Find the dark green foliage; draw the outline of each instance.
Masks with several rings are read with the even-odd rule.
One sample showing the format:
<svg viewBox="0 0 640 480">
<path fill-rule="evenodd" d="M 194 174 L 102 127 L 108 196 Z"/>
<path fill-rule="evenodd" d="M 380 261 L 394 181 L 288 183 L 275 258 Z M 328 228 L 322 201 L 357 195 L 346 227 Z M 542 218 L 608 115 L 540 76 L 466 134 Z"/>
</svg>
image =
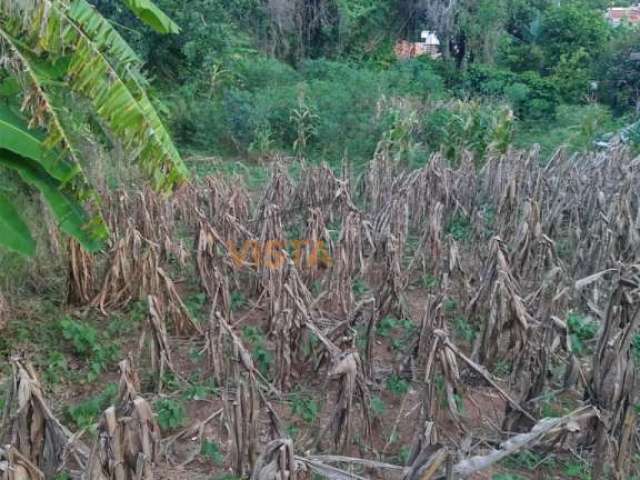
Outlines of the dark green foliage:
<svg viewBox="0 0 640 480">
<path fill-rule="evenodd" d="M 613 108 L 616 113 L 621 113 L 627 110 L 637 108 L 638 102 L 638 93 L 640 89 L 640 58 L 637 54 L 640 50 L 640 29 L 628 29 L 620 26 L 613 41 L 607 46 L 607 50 L 600 57 L 595 68 L 598 81 L 598 98 L 605 103 Z"/>
<path fill-rule="evenodd" d="M 545 68 L 552 68 L 560 62 L 563 56 L 569 56 L 577 50 L 582 49 L 594 59 L 605 47 L 610 35 L 610 28 L 600 10 L 587 8 L 583 2 L 577 1 L 563 2 L 549 8 L 542 19 L 540 30 L 540 39 L 545 55 Z"/>
</svg>

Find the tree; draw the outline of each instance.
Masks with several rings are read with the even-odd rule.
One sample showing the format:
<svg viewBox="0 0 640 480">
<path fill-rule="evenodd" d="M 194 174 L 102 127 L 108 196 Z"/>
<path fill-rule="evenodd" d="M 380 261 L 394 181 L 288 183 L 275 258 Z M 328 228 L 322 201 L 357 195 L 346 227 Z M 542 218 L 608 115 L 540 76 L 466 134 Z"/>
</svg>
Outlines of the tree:
<svg viewBox="0 0 640 480">
<path fill-rule="evenodd" d="M 597 63 L 596 70 L 599 85 L 598 89 L 600 100 L 611 106 L 616 112 L 621 113 L 629 109 L 634 109 L 636 113 L 640 113 L 640 29 L 631 30 L 625 29 L 616 33 L 616 38 L 610 44 Z"/>
<path fill-rule="evenodd" d="M 142 61 L 106 19 L 84 0 L 1 0 L 0 5 L 0 167 L 15 172 L 22 182 L 42 193 L 62 231 L 74 237 L 90 252 L 99 249 L 108 232 L 100 214 L 99 197 L 84 170 L 89 160 L 84 153 L 88 142 L 95 142 L 107 134 L 121 143 L 128 153 L 151 179 L 156 190 L 169 191 L 187 178 L 187 170 L 147 92 L 148 82 L 141 73 Z M 7 197 L 0 197 L 0 244 L 26 255 L 33 254 L 35 245 L 28 228 L 17 209 Z M 146 24 L 160 33 L 177 33 L 180 29 L 149 0 L 123 0 L 127 7 Z M 90 121 L 98 128 L 89 129 Z"/>
<path fill-rule="evenodd" d="M 540 36 L 539 40 L 543 48 L 545 56 L 545 68 L 551 70 L 561 61 L 562 57 L 569 58 L 577 50 L 581 48 L 587 53 L 590 59 L 596 58 L 605 49 L 611 33 L 610 27 L 601 12 L 579 2 L 571 2 L 569 3 L 562 3 L 547 10 L 542 20 Z"/>
</svg>

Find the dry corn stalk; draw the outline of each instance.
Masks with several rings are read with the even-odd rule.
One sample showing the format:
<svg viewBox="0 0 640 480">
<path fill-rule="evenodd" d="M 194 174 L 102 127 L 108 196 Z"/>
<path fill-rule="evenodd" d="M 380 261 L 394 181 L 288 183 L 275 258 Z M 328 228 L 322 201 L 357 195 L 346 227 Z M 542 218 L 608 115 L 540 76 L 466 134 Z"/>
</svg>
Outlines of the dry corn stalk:
<svg viewBox="0 0 640 480">
<path fill-rule="evenodd" d="M 235 397 L 226 401 L 227 415 L 231 420 L 234 458 L 233 463 L 236 474 L 242 477 L 254 469 L 256 459 L 258 438 L 257 425 L 259 413 L 259 407 L 256 390 L 255 381 L 251 380 L 247 381 L 238 376 L 235 385 Z"/>
<path fill-rule="evenodd" d="M 592 404 L 601 410 L 595 426 L 595 457 L 593 463 L 592 478 L 597 480 L 605 477 L 605 464 L 613 459 L 613 474 L 616 479 L 623 479 L 628 477 L 629 461 L 636 447 L 633 439 L 636 431 L 637 417 L 635 406 L 638 401 L 638 380 L 635 368 L 634 356 L 631 347 L 633 339 L 640 327 L 640 275 L 637 269 L 622 269 L 618 275 L 617 286 L 611 296 L 604 320 L 604 324 L 592 362 L 592 376 L 588 393 Z"/>
<path fill-rule="evenodd" d="M 528 332 L 532 319 L 520 294 L 520 286 L 512 271 L 505 245 L 498 236 L 491 240 L 490 249 L 491 253 L 480 280 L 481 284 L 475 296 L 467 307 L 468 317 L 473 318 L 477 313 L 478 308 L 481 303 L 487 304 L 489 310 L 481 327 L 481 334 L 477 338 L 474 346 L 473 357 L 486 365 L 491 366 L 505 351 L 504 339 L 508 336 L 510 343 L 507 351 L 511 352 L 518 351 L 524 347 L 527 340 Z"/>
<path fill-rule="evenodd" d="M 7 326 L 9 319 L 10 312 L 9 307 L 8 301 L 6 299 L 3 295 L 0 290 L 0 332 Z"/>
<path fill-rule="evenodd" d="M 0 480 L 45 480 L 44 474 L 15 448 L 11 444 L 4 447 L 0 447 Z"/>
<path fill-rule="evenodd" d="M 203 334 L 201 327 L 192 317 L 190 312 L 182 300 L 173 282 L 166 272 L 158 266 L 157 271 L 157 275 L 160 279 L 161 291 L 164 297 L 166 304 L 166 314 L 172 319 L 172 323 L 177 334 L 194 333 Z"/>
<path fill-rule="evenodd" d="M 438 390 L 436 384 L 439 376 L 443 381 L 447 398 L 446 404 L 451 418 L 460 429 L 462 426 L 457 409 L 456 395 L 460 386 L 460 374 L 455 354 L 447 345 L 449 341 L 448 334 L 442 310 L 442 304 L 440 299 L 433 295 L 428 295 L 415 350 L 417 370 L 423 371 L 424 393 L 422 400 L 422 407 L 421 418 L 422 422 L 432 422 L 437 421 L 439 417 L 438 413 L 441 403 L 438 397 Z"/>
<path fill-rule="evenodd" d="M 322 211 L 318 208 L 310 209 L 310 215 L 307 221 L 307 227 L 304 239 L 293 240 L 300 243 L 293 243 L 295 253 L 293 259 L 295 265 L 303 274 L 307 284 L 316 279 L 322 280 L 324 277 L 322 274 L 327 272 L 327 268 L 332 266 L 333 261 L 332 257 L 335 250 L 330 233 L 325 224 L 325 218 Z"/>
<path fill-rule="evenodd" d="M 162 389 L 162 385 L 166 372 L 171 372 L 178 380 L 179 375 L 172 362 L 170 345 L 167 334 L 165 318 L 165 310 L 163 305 L 157 297 L 149 295 L 148 300 L 149 313 L 147 317 L 150 337 L 150 359 L 151 369 L 156 378 L 158 394 Z M 146 332 L 144 328 L 140 340 L 140 351 L 143 347 L 145 342 Z"/>
<path fill-rule="evenodd" d="M 4 413 L 0 438 L 11 445 L 16 451 L 36 468 L 42 471 L 46 478 L 52 478 L 64 467 L 69 453 L 73 453 L 75 461 L 82 468 L 87 456 L 87 452 L 82 445 L 70 441 L 72 435 L 51 412 L 46 404 L 40 383 L 32 366 L 20 358 L 15 357 L 11 359 L 12 373 L 12 383 Z"/>
<path fill-rule="evenodd" d="M 362 414 L 362 422 L 361 427 L 365 438 L 371 440 L 372 436 L 369 409 L 370 394 L 363 375 L 361 361 L 356 350 L 342 353 L 334 357 L 333 364 L 327 374 L 327 380 L 337 380 L 339 384 L 336 401 L 330 421 L 319 433 L 316 438 L 316 443 L 321 442 L 328 429 L 332 434 L 334 448 L 339 452 L 344 452 L 351 447 L 353 430 L 353 413 L 355 401 L 359 401 Z"/>
<path fill-rule="evenodd" d="M 438 442 L 438 437 L 435 424 L 431 420 L 424 423 L 423 428 L 413 445 L 408 461 L 409 468 L 402 480 L 430 480 L 436 477 L 437 474 L 447 459 L 448 453 Z"/>
<path fill-rule="evenodd" d="M 293 193 L 294 188 L 291 180 L 286 172 L 286 170 L 282 164 L 276 163 L 273 169 L 271 180 L 264 192 L 260 205 L 258 207 L 258 219 L 264 221 L 271 215 L 270 211 L 274 205 L 282 212 L 286 214 L 288 211 L 289 202 L 294 198 Z"/>
<path fill-rule="evenodd" d="M 343 313 L 347 314 L 351 311 L 354 300 L 352 289 L 353 280 L 357 275 L 365 270 L 364 252 L 366 243 L 373 246 L 370 230 L 370 225 L 366 222 L 362 213 L 358 211 L 351 211 L 343 219 L 340 237 L 336 246 L 331 277 L 331 297 L 339 306 Z"/>
<path fill-rule="evenodd" d="M 88 305 L 94 297 L 95 293 L 95 271 L 94 273 L 95 265 L 94 257 L 83 249 L 81 245 L 75 240 L 70 238 L 68 242 L 68 259 L 69 263 L 68 274 L 68 290 L 67 303 L 74 305 Z"/>
<path fill-rule="evenodd" d="M 551 349 L 556 332 L 552 321 L 548 320 L 543 327 L 539 327 L 534 331 L 522 350 L 516 352 L 511 374 L 511 391 L 515 393 L 515 400 L 532 414 L 536 406 L 536 400 L 543 394 L 549 374 Z M 529 431 L 535 422 L 508 403 L 502 425 L 503 431 L 514 432 Z"/>
<path fill-rule="evenodd" d="M 156 255 L 153 247 L 145 241 L 139 231 L 130 226 L 125 233 L 117 242 L 112 252 L 109 269 L 103 280 L 102 287 L 97 296 L 93 299 L 92 304 L 97 307 L 106 315 L 106 310 L 111 309 L 124 308 L 130 301 L 138 299 L 139 292 L 143 285 L 143 278 L 148 277 L 144 273 L 157 267 Z M 152 287 L 145 284 L 144 288 Z M 149 267 L 149 262 L 154 265 Z"/>
<path fill-rule="evenodd" d="M 137 394 L 137 373 L 133 368 L 130 360 L 120 362 L 121 375 L 117 406 L 110 406 L 103 414 L 98 427 L 98 436 L 92 450 L 86 473 L 87 480 L 152 480 L 154 476 L 152 468 L 157 459 L 160 437 L 160 431 L 149 403 Z"/>
<path fill-rule="evenodd" d="M 294 455 L 293 442 L 289 439 L 276 439 L 267 444 L 257 461 L 250 480 L 296 480 L 298 467 Z"/>
</svg>

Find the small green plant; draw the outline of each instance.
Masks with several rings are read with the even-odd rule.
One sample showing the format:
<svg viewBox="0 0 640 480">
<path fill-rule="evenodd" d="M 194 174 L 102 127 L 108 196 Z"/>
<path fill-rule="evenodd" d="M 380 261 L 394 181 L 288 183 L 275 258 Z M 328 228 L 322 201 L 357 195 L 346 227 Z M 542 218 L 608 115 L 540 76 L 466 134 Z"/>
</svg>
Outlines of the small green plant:
<svg viewBox="0 0 640 480">
<path fill-rule="evenodd" d="M 202 443 L 201 448 L 201 455 L 209 460 L 216 465 L 220 466 L 224 464 L 224 456 L 219 447 L 217 443 L 205 439 Z"/>
<path fill-rule="evenodd" d="M 318 403 L 312 398 L 304 396 L 298 392 L 294 392 L 290 397 L 292 413 L 304 421 L 305 423 L 310 424 L 316 420 L 320 409 Z"/>
<path fill-rule="evenodd" d="M 358 278 L 352 284 L 352 292 L 357 296 L 361 296 L 365 294 L 369 291 L 369 289 L 366 283 L 362 279 Z"/>
<path fill-rule="evenodd" d="M 87 360 L 89 364 L 89 371 L 87 377 L 88 381 L 93 381 L 103 372 L 107 365 L 117 360 L 119 356 L 119 347 L 110 339 L 106 333 L 99 334 L 93 326 L 65 317 L 59 323 L 64 338 L 70 342 L 73 348 L 75 354 Z"/>
<path fill-rule="evenodd" d="M 379 336 L 384 338 L 389 337 L 392 332 L 398 327 L 398 320 L 390 316 L 388 316 L 381 319 L 378 323 L 376 327 L 376 332 Z"/>
<path fill-rule="evenodd" d="M 543 462 L 544 458 L 539 454 L 530 450 L 523 450 L 512 455 L 505 460 L 504 463 L 508 468 L 530 470 L 532 470 L 537 467 Z"/>
<path fill-rule="evenodd" d="M 251 348 L 252 356 L 256 363 L 260 372 L 265 376 L 268 376 L 273 360 L 272 354 L 266 347 L 266 340 L 264 335 L 259 328 L 251 326 L 247 326 L 242 329 L 244 339 L 246 340 Z"/>
<path fill-rule="evenodd" d="M 407 465 L 409 461 L 411 454 L 411 448 L 407 446 L 404 446 L 400 448 L 398 455 L 399 460 L 401 465 Z"/>
<path fill-rule="evenodd" d="M 192 401 L 204 400 L 217 395 L 219 391 L 215 385 L 197 384 L 193 384 L 188 386 L 185 390 L 183 395 L 186 400 L 194 400 Z"/>
<path fill-rule="evenodd" d="M 187 308 L 191 314 L 193 318 L 200 318 L 206 303 L 206 296 L 203 292 L 199 292 L 189 296 L 189 297 L 185 299 L 185 304 Z"/>
<path fill-rule="evenodd" d="M 467 241 L 471 239 L 471 224 L 469 218 L 465 216 L 458 212 L 452 217 L 447 226 L 446 230 L 447 234 L 451 235 L 456 241 Z"/>
<path fill-rule="evenodd" d="M 449 313 L 453 312 L 458 308 L 458 304 L 456 300 L 449 298 L 448 298 L 444 300 L 443 305 L 445 311 Z"/>
<path fill-rule="evenodd" d="M 598 330 L 598 324 L 592 320 L 575 312 L 570 312 L 567 318 L 567 325 L 569 332 L 572 349 L 578 356 L 586 351 L 586 343 L 594 338 Z"/>
<path fill-rule="evenodd" d="M 72 480 L 72 479 L 71 475 L 67 472 L 60 472 L 62 473 L 58 473 L 54 478 L 53 476 L 53 480 Z"/>
<path fill-rule="evenodd" d="M 468 321 L 465 317 L 461 316 L 457 316 L 454 320 L 454 330 L 457 337 L 462 339 L 470 343 L 474 341 L 477 333 L 475 329 Z"/>
<path fill-rule="evenodd" d="M 233 312 L 238 311 L 246 306 L 247 302 L 245 295 L 239 291 L 233 291 L 230 296 L 230 307 Z"/>
<path fill-rule="evenodd" d="M 384 415 L 386 410 L 386 406 L 383 400 L 378 396 L 372 396 L 370 400 L 370 407 L 375 416 L 380 417 Z"/>
<path fill-rule="evenodd" d="M 109 384 L 102 393 L 78 404 L 67 408 L 66 415 L 70 421 L 74 423 L 78 429 L 88 428 L 95 424 L 101 413 L 115 400 L 119 387 L 115 384 Z"/>
<path fill-rule="evenodd" d="M 408 381 L 396 374 L 392 374 L 387 380 L 386 383 L 387 389 L 394 394 L 399 396 L 404 395 L 409 392 L 410 387 L 410 383 Z"/>
<path fill-rule="evenodd" d="M 180 401 L 169 398 L 164 398 L 156 401 L 154 405 L 157 416 L 158 423 L 161 429 L 165 431 L 171 431 L 183 425 L 186 419 L 186 413 L 183 405 Z"/>
<path fill-rule="evenodd" d="M 581 480 L 591 480 L 590 467 L 585 461 L 574 460 L 564 465 L 564 473 L 567 477 L 571 478 L 575 478 Z"/>
<path fill-rule="evenodd" d="M 76 354 L 86 358 L 90 357 L 98 343 L 98 333 L 96 329 L 89 325 L 74 320 L 68 317 L 65 317 L 59 322 L 62 330 L 63 336 L 66 340 L 70 341 Z"/>
<path fill-rule="evenodd" d="M 504 377 L 508 376 L 511 371 L 511 362 L 503 359 L 499 359 L 501 360 L 496 361 L 495 365 L 493 369 L 493 374 L 498 377 Z"/>
<path fill-rule="evenodd" d="M 640 334 L 637 334 L 633 337 L 632 342 L 632 350 L 636 363 L 640 363 Z"/>
<path fill-rule="evenodd" d="M 45 382 L 52 385 L 57 383 L 68 374 L 68 363 L 66 357 L 60 351 L 51 351 L 47 357 L 46 362 L 47 367 L 44 373 Z"/>
<path fill-rule="evenodd" d="M 422 276 L 422 284 L 423 288 L 428 289 L 433 289 L 437 288 L 440 284 L 440 278 L 431 274 L 426 274 Z"/>
</svg>

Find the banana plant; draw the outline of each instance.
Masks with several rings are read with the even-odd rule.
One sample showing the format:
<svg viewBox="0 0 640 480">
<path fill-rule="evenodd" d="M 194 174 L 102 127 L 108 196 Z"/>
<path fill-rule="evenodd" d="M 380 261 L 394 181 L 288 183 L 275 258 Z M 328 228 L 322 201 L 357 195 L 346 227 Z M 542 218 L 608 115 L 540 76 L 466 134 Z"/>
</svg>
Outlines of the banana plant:
<svg viewBox="0 0 640 480">
<path fill-rule="evenodd" d="M 0 0 L 0 168 L 12 170 L 21 181 L 41 193 L 62 231 L 74 238 L 88 251 L 98 251 L 109 234 L 100 212 L 100 199 L 84 168 L 89 160 L 83 153 L 87 140 L 98 141 L 87 126 L 89 119 L 94 119 L 123 145 L 131 159 L 135 161 L 159 191 L 170 191 L 187 179 L 188 172 L 148 94 L 148 83 L 141 71 L 142 61 L 106 18 L 85 0 Z M 35 243 L 26 223 L 9 198 L 0 195 L 0 245 L 25 255 L 33 255 Z M 160 33 L 179 33 L 179 27 L 149 0 L 122 0 L 141 21 Z"/>
</svg>

